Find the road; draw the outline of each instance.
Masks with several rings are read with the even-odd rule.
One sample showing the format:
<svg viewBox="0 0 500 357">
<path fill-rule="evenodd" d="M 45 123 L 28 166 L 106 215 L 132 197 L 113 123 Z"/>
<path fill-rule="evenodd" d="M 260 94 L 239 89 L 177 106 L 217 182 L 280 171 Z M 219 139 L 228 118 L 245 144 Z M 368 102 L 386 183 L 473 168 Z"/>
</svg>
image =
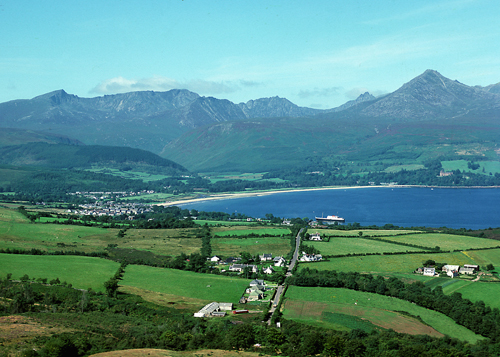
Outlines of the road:
<svg viewBox="0 0 500 357">
<path fill-rule="evenodd" d="M 300 245 L 300 237 L 304 229 L 302 227 L 298 233 L 296 239 L 296 244 L 294 253 L 288 269 L 286 275 L 287 277 L 292 276 L 293 267 L 294 268 L 298 258 L 298 253 Z M 269 311 L 271 315 L 270 316 L 267 322 L 269 326 L 271 323 L 272 317 L 280 300 L 284 290 L 285 285 L 279 285 L 276 289 L 276 293 L 274 297 L 272 306 L 270 310 Z"/>
</svg>

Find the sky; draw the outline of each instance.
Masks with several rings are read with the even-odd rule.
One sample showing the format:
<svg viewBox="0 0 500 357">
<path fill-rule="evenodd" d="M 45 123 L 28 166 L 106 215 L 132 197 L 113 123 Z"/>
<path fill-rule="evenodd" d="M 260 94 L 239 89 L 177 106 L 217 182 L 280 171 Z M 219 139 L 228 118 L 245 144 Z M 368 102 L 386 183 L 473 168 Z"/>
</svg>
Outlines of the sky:
<svg viewBox="0 0 500 357">
<path fill-rule="evenodd" d="M 116 1 L 64 1 L 0 0 L 0 102 L 30 98 L 60 89 L 80 97 L 93 97 L 142 90 L 166 91 L 172 89 L 187 89 L 196 93 L 238 103 L 265 97 L 279 96 L 301 106 L 323 109 L 336 107 L 367 91 L 376 96 L 391 92 L 428 69 L 436 70 L 446 77 L 470 85 L 487 85 L 500 82 L 500 0 L 441 0 L 402 1 L 398 0 L 304 1 L 280 0 L 266 1 L 208 0 Z"/>
</svg>

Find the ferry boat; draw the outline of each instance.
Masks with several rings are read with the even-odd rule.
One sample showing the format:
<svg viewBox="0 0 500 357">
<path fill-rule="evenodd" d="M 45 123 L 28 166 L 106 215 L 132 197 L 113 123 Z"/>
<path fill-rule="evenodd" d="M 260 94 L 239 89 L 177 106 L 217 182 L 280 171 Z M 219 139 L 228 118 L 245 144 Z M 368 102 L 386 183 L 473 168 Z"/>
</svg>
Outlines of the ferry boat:
<svg viewBox="0 0 500 357">
<path fill-rule="evenodd" d="M 326 224 L 343 223 L 345 222 L 345 219 L 341 217 L 334 215 L 329 215 L 326 217 L 315 217 L 316 221 L 322 223 Z"/>
</svg>

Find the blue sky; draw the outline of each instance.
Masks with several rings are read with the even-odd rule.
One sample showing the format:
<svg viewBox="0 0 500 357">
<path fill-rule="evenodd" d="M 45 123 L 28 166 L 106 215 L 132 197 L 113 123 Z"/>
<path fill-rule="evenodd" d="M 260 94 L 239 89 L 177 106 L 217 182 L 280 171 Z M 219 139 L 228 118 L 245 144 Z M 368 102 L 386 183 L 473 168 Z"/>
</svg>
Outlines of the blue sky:
<svg viewBox="0 0 500 357">
<path fill-rule="evenodd" d="M 331 108 L 340 105 L 366 91 L 376 95 L 391 92 L 428 69 L 436 70 L 445 76 L 469 85 L 487 85 L 500 82 L 500 0 L 394 1 L 217 1 L 202 0 L 126 1 L 51 1 L 0 0 L 0 102 L 30 98 L 58 89 L 83 97 L 91 97 L 141 90 L 163 91 L 178 88 L 188 89 L 204 96 L 228 99 L 236 103 L 271 96 L 284 97 L 301 106 Z"/>
</svg>

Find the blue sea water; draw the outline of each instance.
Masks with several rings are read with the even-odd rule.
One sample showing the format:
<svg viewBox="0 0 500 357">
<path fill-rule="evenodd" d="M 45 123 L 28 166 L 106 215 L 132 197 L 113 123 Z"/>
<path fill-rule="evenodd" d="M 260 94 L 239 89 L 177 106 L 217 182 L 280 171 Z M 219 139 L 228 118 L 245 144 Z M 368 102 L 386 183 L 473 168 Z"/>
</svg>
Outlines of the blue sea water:
<svg viewBox="0 0 500 357">
<path fill-rule="evenodd" d="M 200 211 L 218 211 L 230 213 L 241 213 L 253 217 L 265 217 L 265 213 L 271 213 L 275 216 L 284 218 L 307 217 L 313 220 L 315 216 L 337 215 L 346 219 L 346 223 L 359 223 L 363 225 L 378 225 L 392 224 L 402 227 L 416 227 L 420 226 L 477 229 L 493 228 L 500 227 L 500 189 L 438 188 L 407 188 L 373 187 L 367 188 L 326 190 L 278 193 L 269 195 L 200 202 L 181 205 L 182 208 L 193 209 Z"/>
</svg>

